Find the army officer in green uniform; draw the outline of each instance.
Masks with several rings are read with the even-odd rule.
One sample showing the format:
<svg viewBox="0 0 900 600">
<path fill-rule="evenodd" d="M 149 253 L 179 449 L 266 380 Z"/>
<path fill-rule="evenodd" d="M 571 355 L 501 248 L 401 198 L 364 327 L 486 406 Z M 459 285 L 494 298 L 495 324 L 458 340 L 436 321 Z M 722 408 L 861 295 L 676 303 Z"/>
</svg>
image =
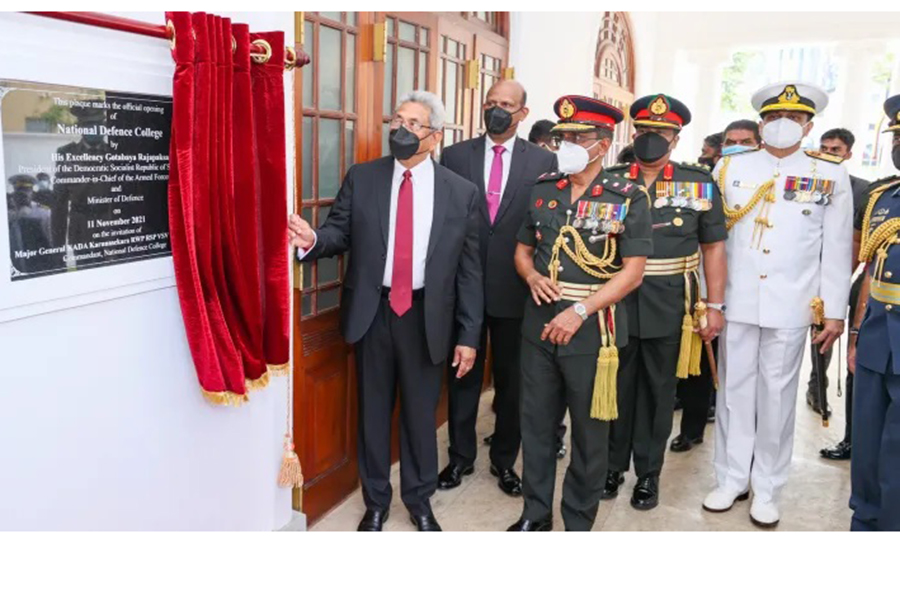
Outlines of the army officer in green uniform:
<svg viewBox="0 0 900 600">
<path fill-rule="evenodd" d="M 676 99 L 659 93 L 636 100 L 629 111 L 635 126 L 634 144 L 636 163 L 617 166 L 607 171 L 646 187 L 652 203 L 653 253 L 647 261 L 642 286 L 623 300 L 628 316 L 628 344 L 620 355 L 618 411 L 620 417 L 612 424 L 608 475 L 603 498 L 615 497 L 633 456 L 637 480 L 631 499 L 632 507 L 646 511 L 659 505 L 659 478 L 673 418 L 677 379 L 698 374 L 705 342 L 713 340 L 724 324 L 724 300 L 726 277 L 726 226 L 720 192 L 706 167 L 669 161 L 681 128 L 691 121 L 689 108 Z M 700 295 L 701 247 L 706 294 Z"/>
<path fill-rule="evenodd" d="M 567 406 L 571 417 L 572 454 L 564 484 L 561 511 L 566 530 L 590 530 L 595 519 L 607 469 L 609 422 L 616 417 L 616 373 L 618 366 L 618 346 L 628 339 L 624 310 L 616 304 L 640 284 L 646 258 L 652 251 L 649 198 L 639 184 L 602 172 L 602 160 L 610 146 L 615 125 L 623 119 L 621 111 L 601 101 L 581 96 L 564 96 L 553 107 L 560 118 L 552 133 L 561 141 L 557 156 L 561 173 L 545 174 L 534 186 L 529 209 L 518 237 L 515 260 L 517 271 L 530 287 L 532 298 L 526 304 L 522 329 L 521 374 L 521 415 L 524 507 L 522 516 L 509 531 L 544 531 L 552 529 L 553 496 L 556 477 L 556 431 L 561 407 Z"/>
</svg>

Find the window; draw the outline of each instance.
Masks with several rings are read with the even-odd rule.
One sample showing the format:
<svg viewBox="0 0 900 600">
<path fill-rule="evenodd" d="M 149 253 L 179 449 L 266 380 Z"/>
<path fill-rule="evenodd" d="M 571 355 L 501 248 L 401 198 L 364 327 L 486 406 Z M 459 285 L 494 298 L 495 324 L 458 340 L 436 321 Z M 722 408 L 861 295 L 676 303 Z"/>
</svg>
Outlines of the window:
<svg viewBox="0 0 900 600">
<path fill-rule="evenodd" d="M 385 21 L 388 44 L 385 60 L 383 95 L 382 150 L 385 155 L 389 152 L 388 140 L 389 130 L 389 121 L 398 99 L 408 92 L 426 88 L 427 84 L 429 51 L 429 28 L 416 24 L 407 22 L 395 17 L 388 16 Z"/>
<path fill-rule="evenodd" d="M 494 83 L 502 79 L 502 63 L 501 59 L 482 53 L 479 58 L 479 89 L 475 90 L 474 116 L 476 115 L 477 129 L 472 135 L 480 135 L 484 132 L 483 113 L 482 108 L 486 95 L 488 91 Z"/>
<path fill-rule="evenodd" d="M 465 63 L 467 47 L 465 43 L 457 41 L 446 35 L 442 35 L 440 44 L 439 81 L 440 95 L 445 107 L 446 117 L 444 131 L 443 148 L 465 139 L 465 107 L 464 103 L 465 81 Z"/>
<path fill-rule="evenodd" d="M 302 121 L 300 128 L 302 143 L 302 170 L 300 176 L 301 216 L 314 227 L 321 226 L 329 214 L 346 170 L 353 164 L 358 116 L 356 108 L 357 22 L 355 13 L 323 12 L 307 13 L 304 25 L 305 49 L 311 58 L 311 64 L 302 70 Z M 301 304 L 301 318 L 309 318 L 337 308 L 339 304 L 340 286 L 348 258 L 344 256 L 318 260 L 303 269 Z"/>
</svg>

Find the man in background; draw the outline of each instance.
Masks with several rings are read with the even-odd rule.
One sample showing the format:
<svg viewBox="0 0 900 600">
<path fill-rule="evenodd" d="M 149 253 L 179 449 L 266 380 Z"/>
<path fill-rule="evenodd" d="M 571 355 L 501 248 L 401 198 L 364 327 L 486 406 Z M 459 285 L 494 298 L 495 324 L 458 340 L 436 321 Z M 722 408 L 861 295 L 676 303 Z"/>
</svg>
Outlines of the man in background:
<svg viewBox="0 0 900 600">
<path fill-rule="evenodd" d="M 494 404 L 496 419 L 490 447 L 491 473 L 498 478 L 498 486 L 506 495 L 519 496 L 522 492 L 521 479 L 514 469 L 521 441 L 519 418 L 519 364 L 522 320 L 528 288 L 516 273 L 514 262 L 517 234 L 527 211 L 532 188 L 542 174 L 555 170 L 556 158 L 553 153 L 517 137 L 518 126 L 528 115 L 526 91 L 517 81 L 501 80 L 493 85 L 486 95 L 483 116 L 486 134 L 445 148 L 441 156 L 441 164 L 476 185 L 479 191 L 477 204 L 480 255 L 484 276 L 484 313 L 480 336 L 480 347 L 485 348 L 489 333 L 492 352 L 492 373 L 495 391 Z M 459 379 L 449 375 L 449 464 L 439 475 L 438 488 L 445 490 L 460 486 L 463 476 L 473 473 L 476 454 L 476 424 L 485 366 L 485 352 L 478 352 L 471 374 Z"/>
<path fill-rule="evenodd" d="M 536 122 L 532 127 L 528 136 L 528 141 L 547 150 L 555 152 L 557 148 L 555 140 L 551 134 L 551 131 L 555 124 L 552 120 L 543 119 Z"/>
<path fill-rule="evenodd" d="M 762 140 L 760 136 L 759 125 L 754 121 L 747 119 L 742 119 L 730 123 L 723 132 L 722 152 L 721 156 L 727 156 L 761 148 L 762 146 Z"/>
<path fill-rule="evenodd" d="M 852 407 L 854 378 L 853 373 L 848 371 L 846 379 L 845 398 L 845 430 L 843 439 L 834 446 L 820 450 L 820 457 L 831 460 L 849 460 L 851 456 L 852 440 Z M 843 161 L 851 159 L 855 138 L 851 131 L 843 128 L 835 128 L 824 133 L 820 140 L 820 151 L 838 157 Z M 857 177 L 851 174 L 850 178 L 854 209 L 854 222 L 853 269 L 855 273 L 858 263 L 860 232 L 866 201 L 865 191 L 871 182 Z M 808 405 L 821 415 L 823 404 L 815 391 L 815 370 L 811 371 L 806 396 Z M 849 304 L 851 308 L 850 319 L 853 323 L 853 310 L 857 305 L 862 278 L 856 277 L 851 288 Z M 833 350 L 824 355 L 826 368 L 830 364 Z M 828 387 L 827 370 L 825 380 L 826 392 Z"/>
<path fill-rule="evenodd" d="M 711 170 L 714 168 L 716 163 L 721 156 L 723 141 L 723 133 L 714 133 L 704 138 L 703 144 L 701 149 L 701 153 L 696 162 L 707 167 Z"/>
</svg>

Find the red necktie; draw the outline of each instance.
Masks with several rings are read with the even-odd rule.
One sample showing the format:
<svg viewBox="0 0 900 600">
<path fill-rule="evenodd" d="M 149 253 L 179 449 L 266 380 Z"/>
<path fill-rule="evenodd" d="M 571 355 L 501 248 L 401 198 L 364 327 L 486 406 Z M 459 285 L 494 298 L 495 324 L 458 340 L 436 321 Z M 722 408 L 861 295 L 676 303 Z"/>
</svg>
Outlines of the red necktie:
<svg viewBox="0 0 900 600">
<path fill-rule="evenodd" d="M 399 188 L 394 241 L 393 268 L 389 301 L 392 309 L 397 316 L 403 316 L 412 306 L 413 252 L 413 188 L 410 171 L 406 170 L 403 175 L 403 179 Z"/>
</svg>

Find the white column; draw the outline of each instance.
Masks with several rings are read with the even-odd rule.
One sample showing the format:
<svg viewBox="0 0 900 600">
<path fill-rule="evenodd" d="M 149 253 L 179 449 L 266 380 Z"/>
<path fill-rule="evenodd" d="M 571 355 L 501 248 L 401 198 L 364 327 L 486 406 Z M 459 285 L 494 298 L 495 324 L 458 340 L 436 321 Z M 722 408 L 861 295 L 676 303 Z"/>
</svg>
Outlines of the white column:
<svg viewBox="0 0 900 600">
<path fill-rule="evenodd" d="M 692 122 L 683 130 L 676 154 L 676 160 L 695 162 L 701 149 L 703 139 L 710 134 L 721 131 L 724 127 L 719 118 L 720 110 L 722 71 L 732 53 L 726 48 L 714 48 L 688 51 L 676 63 L 676 78 L 672 86 L 679 91 L 671 93 L 686 103 L 692 114 Z"/>
<path fill-rule="evenodd" d="M 857 139 L 853 157 L 846 165 L 852 174 L 861 171 L 861 161 L 865 144 L 874 140 L 874 132 L 868 131 L 868 124 L 873 120 L 877 121 L 881 114 L 872 114 L 872 110 L 881 110 L 881 106 L 872 107 L 868 100 L 874 61 L 885 54 L 886 46 L 882 41 L 842 42 L 835 48 L 835 56 L 839 62 L 839 71 L 838 88 L 831 98 L 825 115 L 830 126 L 848 128 Z M 814 129 L 813 135 L 818 139 L 827 129 Z"/>
</svg>

